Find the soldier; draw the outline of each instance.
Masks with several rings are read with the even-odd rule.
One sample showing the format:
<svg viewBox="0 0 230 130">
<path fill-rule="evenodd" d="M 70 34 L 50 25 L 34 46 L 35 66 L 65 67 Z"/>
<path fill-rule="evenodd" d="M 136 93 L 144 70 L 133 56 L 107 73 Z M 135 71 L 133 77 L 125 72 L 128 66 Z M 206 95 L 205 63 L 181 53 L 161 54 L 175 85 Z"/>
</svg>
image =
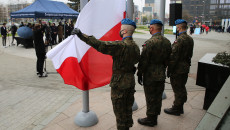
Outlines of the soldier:
<svg viewBox="0 0 230 130">
<path fill-rule="evenodd" d="M 142 75 L 143 77 L 143 81 L 144 89 L 146 100 L 147 107 L 146 118 L 140 118 L 138 119 L 138 123 L 144 125 L 153 127 L 153 126 L 157 125 L 157 118 L 161 111 L 162 101 L 162 96 L 164 89 L 165 85 L 166 73 L 165 75 L 167 64 L 171 51 L 171 45 L 170 41 L 161 34 L 162 27 L 163 25 L 161 21 L 156 19 L 152 19 L 150 23 L 150 34 L 153 36 L 148 40 L 147 40 L 143 46 L 143 47 L 140 60 L 138 66 L 138 70 L 137 74 L 138 78 L 138 82 L 141 86 L 142 84 Z"/>
<path fill-rule="evenodd" d="M 104 54 L 107 54 L 112 56 L 113 60 L 113 66 L 112 68 L 113 72 L 110 85 L 111 87 L 111 98 L 113 106 L 113 109 L 116 117 L 117 125 L 117 129 L 120 130 L 128 130 L 130 126 L 131 127 L 133 126 L 132 111 L 132 106 L 134 102 L 135 85 L 135 81 L 134 74 L 136 70 L 134 65 L 139 61 L 140 56 L 140 52 L 139 48 L 133 40 L 132 35 L 133 34 L 136 27 L 136 23 L 129 19 L 124 19 L 121 21 L 122 27 L 121 25 L 120 36 L 123 38 L 122 41 L 102 41 L 98 40 L 93 36 L 89 36 L 85 34 L 81 33 L 81 31 L 77 28 L 73 30 L 72 34 L 77 34 L 77 35 L 80 39 L 100 52 Z"/>
<path fill-rule="evenodd" d="M 188 35 L 187 34 L 187 23 L 184 19 L 179 19 L 175 21 L 175 22 L 179 35 L 174 43 L 173 42 L 172 48 L 172 52 L 170 56 L 170 60 L 167 72 L 167 77 L 170 77 L 170 81 L 174 92 L 175 99 L 172 108 L 170 108 L 164 109 L 164 112 L 168 114 L 179 116 L 179 115 L 184 113 L 183 106 L 183 105 L 187 100 L 187 92 L 185 86 L 186 82 L 187 82 L 189 70 L 191 65 L 191 59 L 193 55 L 193 49 L 194 43 L 192 38 Z"/>
</svg>

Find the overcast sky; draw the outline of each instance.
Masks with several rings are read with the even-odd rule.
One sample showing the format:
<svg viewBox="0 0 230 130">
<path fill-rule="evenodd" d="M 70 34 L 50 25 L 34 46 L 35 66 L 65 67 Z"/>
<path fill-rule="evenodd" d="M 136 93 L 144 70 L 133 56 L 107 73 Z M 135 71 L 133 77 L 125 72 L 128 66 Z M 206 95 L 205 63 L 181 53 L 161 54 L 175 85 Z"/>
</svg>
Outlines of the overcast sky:
<svg viewBox="0 0 230 130">
<path fill-rule="evenodd" d="M 3 2 L 4 4 L 9 3 L 7 4 L 11 3 L 9 4 L 18 3 L 22 3 L 31 2 L 34 0 L 0 0 L 1 5 Z M 139 6 L 139 10 L 141 10 L 144 5 L 145 0 L 134 0 L 134 4 Z M 169 11 L 169 6 L 170 0 L 166 0 L 166 13 L 170 12 Z M 66 2 L 68 2 L 68 0 L 54 0 L 57 1 L 61 1 L 65 3 Z"/>
</svg>

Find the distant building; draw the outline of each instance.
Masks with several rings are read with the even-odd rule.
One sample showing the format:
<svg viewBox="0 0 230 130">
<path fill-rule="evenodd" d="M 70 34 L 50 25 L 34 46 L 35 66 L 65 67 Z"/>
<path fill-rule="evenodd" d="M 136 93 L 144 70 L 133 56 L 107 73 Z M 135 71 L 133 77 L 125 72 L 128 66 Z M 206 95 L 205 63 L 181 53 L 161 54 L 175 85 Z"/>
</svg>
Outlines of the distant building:
<svg viewBox="0 0 230 130">
<path fill-rule="evenodd" d="M 223 18 L 224 19 L 229 18 L 230 12 L 230 0 L 171 0 L 171 3 L 180 2 L 182 3 L 182 16 L 187 15 L 187 17 L 185 18 L 189 19 L 189 23 L 190 22 L 197 20 L 199 22 L 204 22 L 202 23 L 208 22 L 206 23 L 210 22 L 210 24 L 215 24 L 220 25 Z M 188 18 L 189 17 L 191 18 Z"/>
<path fill-rule="evenodd" d="M 0 23 L 8 22 L 7 21 L 7 17 L 8 11 L 7 10 L 7 6 L 1 5 L 0 6 Z"/>
<path fill-rule="evenodd" d="M 155 0 L 145 0 L 145 7 L 143 7 L 143 10 L 142 17 L 147 17 L 147 23 L 149 23 L 152 18 L 156 17 L 156 14 L 154 14 Z"/>
</svg>

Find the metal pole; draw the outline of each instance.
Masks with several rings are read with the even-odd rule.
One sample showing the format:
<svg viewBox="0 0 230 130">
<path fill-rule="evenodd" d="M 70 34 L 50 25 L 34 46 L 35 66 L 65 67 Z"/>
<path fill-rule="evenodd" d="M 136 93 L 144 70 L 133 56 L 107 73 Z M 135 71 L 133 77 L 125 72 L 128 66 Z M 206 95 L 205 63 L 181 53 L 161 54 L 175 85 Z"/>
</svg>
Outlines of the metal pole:
<svg viewBox="0 0 230 130">
<path fill-rule="evenodd" d="M 87 90 L 88 91 L 83 91 L 82 95 L 83 93 L 83 107 L 82 112 L 86 113 L 89 112 L 89 91 Z"/>
<path fill-rule="evenodd" d="M 127 0 L 127 11 L 126 18 L 128 18 L 132 20 L 133 20 L 134 9 L 134 5 L 133 0 Z"/>
<path fill-rule="evenodd" d="M 160 0 L 160 20 L 161 20 L 163 24 L 162 29 L 162 35 L 164 35 L 164 30 L 165 16 L 165 0 Z M 163 92 L 162 99 L 166 99 L 166 95 L 165 92 Z"/>
<path fill-rule="evenodd" d="M 134 5 L 133 0 L 127 0 L 127 7 L 126 5 L 127 9 L 126 8 L 127 11 L 126 18 L 128 18 L 132 20 L 133 20 L 134 9 Z M 138 109 L 138 106 L 136 102 L 135 103 L 135 99 L 132 107 L 132 111 L 134 111 Z"/>
<path fill-rule="evenodd" d="M 82 92 L 83 98 L 83 107 L 82 111 L 78 113 L 75 117 L 74 121 L 76 125 L 83 127 L 89 127 L 97 124 L 98 123 L 98 119 L 96 114 L 92 111 L 89 110 L 89 91 L 87 90 L 88 91 L 84 91 Z M 80 4 L 81 10 L 82 10 L 84 6 L 88 3 L 88 0 L 80 0 Z"/>
<path fill-rule="evenodd" d="M 86 113 L 89 112 L 89 91 L 87 90 L 88 91 L 83 91 L 82 95 L 83 93 L 83 110 L 82 111 Z M 80 0 L 80 9 L 82 10 L 84 7 L 88 2 L 88 0 Z"/>
<path fill-rule="evenodd" d="M 165 0 L 160 0 L 160 20 L 161 20 L 163 24 L 162 31 L 162 35 L 164 35 L 164 30 L 165 16 Z"/>
</svg>

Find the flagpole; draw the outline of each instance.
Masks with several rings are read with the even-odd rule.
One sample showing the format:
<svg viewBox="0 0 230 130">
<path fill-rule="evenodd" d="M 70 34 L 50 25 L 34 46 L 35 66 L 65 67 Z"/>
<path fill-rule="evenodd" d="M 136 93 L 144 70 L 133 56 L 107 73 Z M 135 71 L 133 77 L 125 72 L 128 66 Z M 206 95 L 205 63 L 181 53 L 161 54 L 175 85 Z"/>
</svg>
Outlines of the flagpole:
<svg viewBox="0 0 230 130">
<path fill-rule="evenodd" d="M 96 114 L 95 113 L 95 112 L 89 110 L 89 92 L 87 89 L 86 91 L 82 91 L 83 99 L 83 107 L 82 111 L 78 113 L 75 117 L 74 121 L 76 125 L 84 127 L 89 127 L 97 124 L 98 123 L 98 119 Z M 88 3 L 88 0 L 80 0 L 80 6 L 81 10 L 82 10 L 84 6 Z"/>
<path fill-rule="evenodd" d="M 163 24 L 162 31 L 162 35 L 164 35 L 164 31 L 165 17 L 165 0 L 160 0 L 160 20 L 161 20 Z M 166 95 L 165 92 L 163 92 L 162 99 L 166 99 Z"/>
</svg>

